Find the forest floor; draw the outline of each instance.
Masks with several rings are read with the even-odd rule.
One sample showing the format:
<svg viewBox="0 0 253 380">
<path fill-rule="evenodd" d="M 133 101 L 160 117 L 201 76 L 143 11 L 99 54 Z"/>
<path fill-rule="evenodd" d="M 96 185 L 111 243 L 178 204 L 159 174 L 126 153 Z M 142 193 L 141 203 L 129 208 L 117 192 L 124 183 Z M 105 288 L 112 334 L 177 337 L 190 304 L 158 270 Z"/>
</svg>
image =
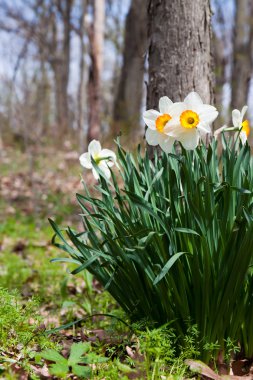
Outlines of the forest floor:
<svg viewBox="0 0 253 380">
<path fill-rule="evenodd" d="M 80 176 L 82 169 L 79 164 L 78 155 L 69 143 L 60 150 L 41 146 L 23 152 L 10 146 L 1 151 L 0 164 L 0 349 L 0 379 L 77 379 L 81 378 L 98 379 L 176 379 L 189 377 L 188 368 L 183 361 L 196 356 L 195 348 L 191 345 L 188 351 L 175 354 L 173 346 L 168 338 L 168 330 L 156 330 L 143 332 L 128 325 L 124 313 L 110 296 L 88 272 L 82 272 L 75 276 L 70 274 L 72 264 L 49 262 L 53 258 L 65 256 L 61 251 L 52 245 L 51 240 L 53 233 L 48 221 L 49 216 L 63 226 L 72 226 L 78 230 L 81 225 L 75 194 L 82 191 Z M 92 185 L 94 181 L 91 172 L 85 172 L 84 177 L 86 182 Z M 216 380 L 221 378 L 209 368 L 205 375 Z M 53 330 L 62 325 L 68 325 L 63 329 Z M 81 319 L 76 325 L 72 323 Z"/>
<path fill-rule="evenodd" d="M 108 339 L 109 331 L 115 322 L 101 317 L 88 320 L 82 329 L 76 327 L 53 334 L 45 334 L 45 331 L 76 320 L 91 314 L 114 312 L 119 314 L 116 304 L 107 293 L 102 291 L 98 283 L 86 272 L 74 277 L 69 273 L 70 265 L 49 262 L 52 258 L 59 257 L 62 253 L 50 244 L 53 233 L 48 221 L 48 216 L 65 226 L 70 225 L 78 228 L 80 223 L 79 210 L 75 201 L 75 193 L 81 191 L 80 176 L 81 170 L 77 153 L 68 148 L 56 154 L 54 149 L 42 148 L 24 153 L 7 146 L 0 159 L 0 290 L 1 294 L 0 317 L 0 378 L 13 379 L 42 378 L 53 378 L 46 362 L 39 358 L 37 353 L 47 348 L 63 351 L 67 355 L 72 343 L 81 341 L 92 342 L 98 354 L 103 356 L 107 345 L 100 343 Z M 86 173 L 86 182 L 93 181 L 91 173 Z M 117 340 L 126 340 L 126 330 L 122 336 L 117 336 Z M 65 377 L 72 376 L 71 371 Z M 103 370 L 99 378 L 103 378 Z"/>
<path fill-rule="evenodd" d="M 0 379 L 50 379 L 67 378 L 76 379 L 80 378 L 107 379 L 150 378 L 165 379 L 163 363 L 158 362 L 153 367 L 149 361 L 148 347 L 144 348 L 145 355 L 140 353 L 140 338 L 125 323 L 125 315 L 108 293 L 103 291 L 100 286 L 87 271 L 75 276 L 70 274 L 71 264 L 51 263 L 51 259 L 63 256 L 61 252 L 50 243 L 53 233 L 48 221 L 49 216 L 64 226 L 71 226 L 77 229 L 81 227 L 79 209 L 75 200 L 75 193 L 82 191 L 80 176 L 82 169 L 79 163 L 77 152 L 71 148 L 71 144 L 67 144 L 61 151 L 46 147 L 36 147 L 24 152 L 9 146 L 1 152 L 0 163 L 0 350 Z M 48 331 L 94 314 L 113 314 L 120 319 L 99 315 L 62 330 L 49 333 Z M 67 361 L 71 351 L 78 363 L 84 361 L 87 365 L 75 366 Z M 92 184 L 94 180 L 90 172 L 85 172 L 85 182 Z M 149 339 L 152 352 L 153 340 L 158 336 L 154 336 Z M 178 369 L 185 371 L 181 360 Z M 168 346 L 162 349 L 167 351 Z"/>
</svg>

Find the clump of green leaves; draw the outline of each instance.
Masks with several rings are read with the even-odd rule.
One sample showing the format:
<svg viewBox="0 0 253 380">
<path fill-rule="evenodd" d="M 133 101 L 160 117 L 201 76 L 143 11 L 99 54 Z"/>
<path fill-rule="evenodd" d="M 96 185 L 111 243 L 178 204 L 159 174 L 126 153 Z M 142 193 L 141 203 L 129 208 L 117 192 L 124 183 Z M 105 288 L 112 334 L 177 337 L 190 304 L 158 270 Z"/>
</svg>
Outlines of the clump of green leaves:
<svg viewBox="0 0 253 380">
<path fill-rule="evenodd" d="M 66 378 L 68 374 L 74 374 L 80 378 L 91 379 L 92 369 L 88 364 L 95 364 L 107 362 L 108 358 L 102 357 L 91 351 L 91 347 L 90 343 L 81 343 L 73 343 L 70 350 L 70 355 L 67 359 L 61 355 L 58 351 L 51 349 L 46 350 L 41 353 L 40 357 L 54 363 L 50 365 L 50 373 L 60 378 Z"/>
<path fill-rule="evenodd" d="M 89 270 L 94 276 L 114 297 L 133 322 L 145 319 L 158 326 L 171 322 L 176 335 L 178 345 L 185 345 L 184 336 L 187 335 L 188 321 L 197 326 L 201 345 L 200 349 L 202 358 L 207 362 L 214 353 L 204 349 L 206 344 L 218 346 L 221 351 L 225 351 L 225 342 L 229 337 L 232 341 L 239 342 L 247 357 L 253 357 L 253 332 L 251 325 L 253 310 L 253 273 L 251 268 L 253 252 L 253 162 L 248 145 L 235 144 L 223 140 L 223 151 L 218 155 L 217 143 L 214 139 L 208 147 L 203 144 L 192 151 L 183 151 L 179 154 L 155 153 L 152 161 L 146 152 L 143 156 L 139 150 L 136 155 L 125 152 L 118 142 L 118 158 L 121 178 L 117 179 L 113 171 L 111 181 L 105 178 L 102 172 L 95 166 L 100 176 L 99 184 L 96 188 L 98 195 L 93 197 L 85 186 L 85 194 L 76 194 L 83 213 L 84 232 L 79 233 L 68 227 L 64 232 L 51 220 L 52 226 L 55 232 L 54 243 L 67 252 L 72 258 L 59 258 L 54 261 L 65 261 L 77 264 L 77 268 L 71 273 L 76 274 L 85 269 Z M 60 239 L 60 243 L 56 242 L 56 237 Z"/>
</svg>

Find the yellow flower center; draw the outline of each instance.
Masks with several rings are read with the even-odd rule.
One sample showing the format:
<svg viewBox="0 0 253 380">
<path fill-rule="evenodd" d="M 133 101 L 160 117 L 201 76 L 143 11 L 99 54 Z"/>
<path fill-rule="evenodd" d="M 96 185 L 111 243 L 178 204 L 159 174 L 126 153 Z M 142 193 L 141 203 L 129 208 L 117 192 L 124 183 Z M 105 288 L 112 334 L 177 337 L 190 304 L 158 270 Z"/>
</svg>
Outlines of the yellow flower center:
<svg viewBox="0 0 253 380">
<path fill-rule="evenodd" d="M 180 117 L 180 122 L 182 126 L 183 127 L 189 129 L 196 128 L 199 122 L 199 118 L 198 114 L 193 111 L 189 110 L 183 111 Z"/>
<path fill-rule="evenodd" d="M 165 127 L 168 121 L 171 120 L 171 116 L 168 114 L 164 114 L 160 116 L 156 119 L 156 128 L 158 132 L 163 133 Z"/>
<path fill-rule="evenodd" d="M 242 129 L 241 131 L 245 132 L 246 136 L 249 137 L 250 133 L 250 125 L 248 120 L 245 120 L 242 124 Z"/>
<path fill-rule="evenodd" d="M 101 159 L 99 155 L 100 154 L 96 154 L 92 155 L 92 156 L 94 160 L 97 165 L 100 163 Z"/>
</svg>

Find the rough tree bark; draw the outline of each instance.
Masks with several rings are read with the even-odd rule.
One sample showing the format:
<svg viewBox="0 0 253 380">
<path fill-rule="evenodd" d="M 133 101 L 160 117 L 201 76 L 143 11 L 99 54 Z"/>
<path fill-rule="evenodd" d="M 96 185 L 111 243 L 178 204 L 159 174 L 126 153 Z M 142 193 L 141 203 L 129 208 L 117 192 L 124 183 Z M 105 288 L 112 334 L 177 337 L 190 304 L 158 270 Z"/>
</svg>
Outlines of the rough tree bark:
<svg viewBox="0 0 253 380">
<path fill-rule="evenodd" d="M 251 40 L 253 27 L 252 22 L 253 0 L 236 0 L 236 13 L 234 33 L 234 50 L 233 59 L 232 82 L 232 95 L 231 104 L 232 108 L 240 108 L 247 103 L 247 100 L 250 80 L 252 72 L 251 61 Z"/>
<path fill-rule="evenodd" d="M 182 100 L 190 91 L 195 90 L 200 94 L 204 102 L 209 103 L 213 98 L 213 78 L 211 61 L 211 27 L 210 20 L 211 14 L 209 0 L 149 0 L 148 8 L 149 28 L 150 43 L 149 46 L 149 79 L 147 99 L 147 108 L 157 108 L 159 99 L 162 96 L 167 95 L 174 101 Z"/>
<path fill-rule="evenodd" d="M 147 46 L 147 6 L 148 0 L 132 0 L 130 8 L 126 18 L 125 29 L 125 35 L 123 57 L 123 61 L 118 90 L 114 103 L 113 118 L 113 127 L 114 133 L 116 133 L 123 128 L 125 133 L 128 128 L 131 132 L 134 126 L 134 130 L 139 125 L 140 117 L 140 110 L 142 101 L 145 53 Z"/>
<path fill-rule="evenodd" d="M 100 134 L 100 130 L 101 106 L 101 78 L 103 66 L 103 58 L 104 36 L 105 14 L 105 0 L 94 0 L 93 15 L 93 24 L 90 29 L 89 33 L 90 45 L 90 55 L 91 61 L 89 73 L 88 86 L 88 128 L 87 141 L 89 142 L 93 139 L 99 139 Z"/>
</svg>

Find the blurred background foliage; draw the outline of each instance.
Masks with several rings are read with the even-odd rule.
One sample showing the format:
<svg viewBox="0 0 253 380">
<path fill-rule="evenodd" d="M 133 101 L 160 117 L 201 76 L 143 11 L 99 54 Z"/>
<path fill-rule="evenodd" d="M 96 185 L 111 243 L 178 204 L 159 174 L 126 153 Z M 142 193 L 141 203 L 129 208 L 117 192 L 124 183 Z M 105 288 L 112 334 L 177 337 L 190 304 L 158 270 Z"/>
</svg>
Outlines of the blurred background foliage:
<svg viewBox="0 0 253 380">
<path fill-rule="evenodd" d="M 0 135 L 1 145 L 15 141 L 24 149 L 42 143 L 58 145 L 70 138 L 81 153 L 92 138 L 101 139 L 116 136 L 121 130 L 128 140 L 133 141 L 143 135 L 144 127 L 140 116 L 146 101 L 148 28 L 147 0 L 18 0 L 12 1 L 0 0 L 0 38 L 2 42 L 0 48 L 0 77 L 1 83 L 0 106 Z M 230 122 L 230 110 L 252 102 L 252 66 L 253 0 L 212 0 L 212 45 L 213 65 L 215 76 L 215 104 L 221 112 L 220 122 Z"/>
</svg>

